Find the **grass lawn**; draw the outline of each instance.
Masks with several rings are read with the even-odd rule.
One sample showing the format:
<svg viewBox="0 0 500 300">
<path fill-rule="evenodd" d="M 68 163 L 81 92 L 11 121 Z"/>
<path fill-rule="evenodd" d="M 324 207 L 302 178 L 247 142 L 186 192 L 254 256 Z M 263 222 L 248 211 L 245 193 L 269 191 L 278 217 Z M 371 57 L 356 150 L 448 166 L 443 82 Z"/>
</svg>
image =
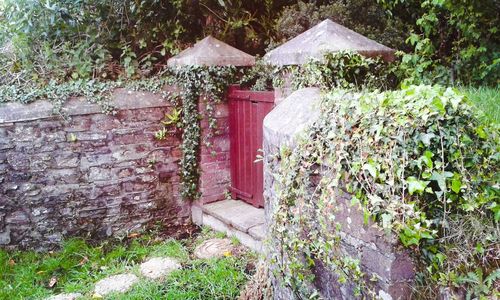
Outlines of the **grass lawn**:
<svg viewBox="0 0 500 300">
<path fill-rule="evenodd" d="M 158 239 L 154 233 L 119 241 L 106 241 L 97 245 L 91 245 L 80 239 L 72 239 L 65 242 L 61 250 L 48 253 L 37 253 L 30 251 L 18 251 L 10 252 L 0 249 L 0 299 L 43 299 L 53 294 L 64 292 L 79 292 L 85 295 L 82 299 L 95 299 L 92 294 L 93 286 L 99 279 L 126 271 L 139 275 L 138 265 L 147 258 L 157 256 L 167 256 L 177 258 L 182 265 L 182 269 L 173 272 L 163 281 L 154 281 L 141 278 L 139 283 L 134 286 L 132 290 L 125 294 L 110 295 L 105 299 L 236 299 L 240 290 L 251 274 L 255 258 L 252 253 L 242 250 L 221 259 L 203 260 L 195 259 L 191 254 L 197 245 L 208 238 L 221 236 L 204 228 L 201 234 L 189 240 Z M 51 281 L 56 283 L 51 289 L 49 286 Z"/>
<path fill-rule="evenodd" d="M 500 88 L 481 87 L 477 88 L 471 87 L 466 88 L 461 88 L 462 92 L 470 99 L 473 104 L 483 111 L 488 120 L 496 124 L 500 124 Z"/>
</svg>

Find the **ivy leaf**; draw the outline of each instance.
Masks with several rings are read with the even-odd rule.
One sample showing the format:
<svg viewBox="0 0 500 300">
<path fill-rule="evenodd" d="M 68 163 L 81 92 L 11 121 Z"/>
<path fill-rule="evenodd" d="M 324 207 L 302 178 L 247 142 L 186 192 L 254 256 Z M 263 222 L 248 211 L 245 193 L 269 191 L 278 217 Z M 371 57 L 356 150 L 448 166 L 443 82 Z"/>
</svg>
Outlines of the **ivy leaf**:
<svg viewBox="0 0 500 300">
<path fill-rule="evenodd" d="M 499 205 L 495 202 L 494 202 L 488 207 L 494 214 L 494 218 L 496 222 L 500 221 L 500 205 Z"/>
<path fill-rule="evenodd" d="M 421 134 L 420 137 L 419 136 L 421 142 L 426 146 L 430 146 L 432 137 L 433 138 L 437 136 L 433 133 L 427 133 L 425 134 Z M 431 153 L 432 155 L 432 152 Z"/>
<path fill-rule="evenodd" d="M 447 190 L 446 185 L 446 178 L 452 177 L 453 175 L 452 173 L 448 172 L 439 173 L 437 172 L 433 172 L 431 177 L 430 179 L 437 182 L 438 184 L 438 185 L 443 192 Z"/>
<path fill-rule="evenodd" d="M 371 162 L 363 165 L 363 170 L 364 170 L 368 171 L 371 176 L 376 179 L 377 177 L 378 171 L 375 165 L 375 163 Z"/>
<path fill-rule="evenodd" d="M 487 135 L 485 131 L 484 132 L 484 127 L 482 126 L 480 126 L 476 128 L 476 134 L 482 139 L 487 139 L 488 136 Z"/>
<path fill-rule="evenodd" d="M 360 202 L 359 198 L 358 198 L 355 196 L 354 195 L 351 199 L 351 204 L 349 205 L 354 206 L 356 205 L 361 203 Z"/>
<path fill-rule="evenodd" d="M 439 97 L 435 97 L 432 102 L 432 103 L 437 110 L 443 115 L 446 113 L 445 106 L 444 102 L 443 104 L 443 99 Z"/>
<path fill-rule="evenodd" d="M 384 229 L 388 229 L 391 228 L 392 222 L 391 224 L 392 218 L 391 214 L 385 213 L 381 215 L 382 222 L 382 226 Z"/>
<path fill-rule="evenodd" d="M 452 191 L 458 194 L 458 192 L 459 194 L 462 186 L 462 183 L 460 179 L 453 179 L 452 181 L 452 185 L 451 187 Z"/>
<path fill-rule="evenodd" d="M 412 176 L 406 179 L 408 185 L 409 193 L 412 195 L 416 192 L 420 194 L 423 192 L 429 183 L 429 181 L 422 181 Z"/>
</svg>

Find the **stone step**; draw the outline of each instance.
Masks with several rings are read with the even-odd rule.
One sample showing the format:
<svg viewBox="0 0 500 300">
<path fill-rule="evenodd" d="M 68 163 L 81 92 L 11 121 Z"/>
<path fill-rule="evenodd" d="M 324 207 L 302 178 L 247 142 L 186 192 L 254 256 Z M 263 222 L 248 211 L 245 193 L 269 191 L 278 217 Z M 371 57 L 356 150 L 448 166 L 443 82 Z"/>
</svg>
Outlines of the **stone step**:
<svg viewBox="0 0 500 300">
<path fill-rule="evenodd" d="M 226 233 L 228 236 L 237 238 L 242 244 L 257 252 L 262 252 L 262 242 L 265 237 L 266 229 L 264 224 L 265 222 L 264 209 L 256 208 L 242 201 L 236 200 L 224 200 L 204 205 L 192 207 L 192 218 L 194 223 L 200 226 L 204 225 L 209 227 L 216 231 Z"/>
</svg>

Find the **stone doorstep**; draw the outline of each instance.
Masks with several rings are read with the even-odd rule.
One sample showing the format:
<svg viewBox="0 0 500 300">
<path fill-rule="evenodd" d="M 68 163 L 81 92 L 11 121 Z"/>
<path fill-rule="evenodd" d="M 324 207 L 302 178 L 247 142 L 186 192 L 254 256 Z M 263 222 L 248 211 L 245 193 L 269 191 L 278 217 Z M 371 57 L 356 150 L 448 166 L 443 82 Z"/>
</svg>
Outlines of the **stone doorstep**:
<svg viewBox="0 0 500 300">
<path fill-rule="evenodd" d="M 256 208 L 242 201 L 234 200 L 225 200 L 203 205 L 202 208 L 203 212 L 213 216 L 243 232 L 248 233 L 251 228 L 265 223 L 264 210 Z"/>
<path fill-rule="evenodd" d="M 242 201 L 236 200 L 224 200 L 200 206 L 192 206 L 192 216 L 194 224 L 207 226 L 217 231 L 226 233 L 229 236 L 237 238 L 242 244 L 257 252 L 262 252 L 262 242 L 265 236 L 265 223 L 264 209 L 258 209 Z"/>
</svg>

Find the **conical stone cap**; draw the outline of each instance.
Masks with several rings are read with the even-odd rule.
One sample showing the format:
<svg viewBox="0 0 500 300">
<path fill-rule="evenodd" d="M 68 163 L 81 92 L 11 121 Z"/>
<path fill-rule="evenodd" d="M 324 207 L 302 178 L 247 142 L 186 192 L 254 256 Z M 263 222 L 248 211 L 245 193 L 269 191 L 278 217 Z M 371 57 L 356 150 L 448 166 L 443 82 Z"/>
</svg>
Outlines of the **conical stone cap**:
<svg viewBox="0 0 500 300">
<path fill-rule="evenodd" d="M 183 51 L 177 55 L 171 58 L 167 62 L 168 67 L 180 66 L 195 65 L 212 66 L 227 66 L 231 65 L 236 66 L 251 66 L 255 64 L 255 58 L 252 56 L 229 45 L 211 36 L 208 36 L 193 46 Z"/>
<path fill-rule="evenodd" d="M 322 22 L 269 52 L 264 56 L 264 60 L 269 63 L 275 65 L 301 65 L 313 58 L 321 60 L 326 52 L 354 51 L 368 57 L 374 57 L 381 56 L 384 60 L 389 61 L 394 60 L 394 50 L 370 39 L 328 19 Z"/>
</svg>

